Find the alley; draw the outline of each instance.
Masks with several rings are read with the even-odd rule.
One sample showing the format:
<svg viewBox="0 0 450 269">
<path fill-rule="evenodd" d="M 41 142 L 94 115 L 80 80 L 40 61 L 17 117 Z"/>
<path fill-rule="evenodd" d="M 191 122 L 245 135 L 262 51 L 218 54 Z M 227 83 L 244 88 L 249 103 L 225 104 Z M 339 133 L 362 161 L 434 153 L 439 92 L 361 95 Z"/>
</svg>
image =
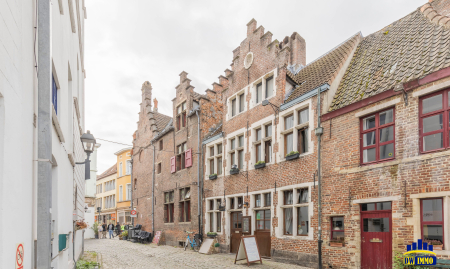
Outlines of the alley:
<svg viewBox="0 0 450 269">
<path fill-rule="evenodd" d="M 90 239 L 85 241 L 85 251 L 94 251 L 100 254 L 103 264 L 102 268 L 106 269 L 145 268 L 213 268 L 237 268 L 247 266 L 246 261 L 240 261 L 234 266 L 234 254 L 223 254 L 205 255 L 189 250 L 184 251 L 182 248 L 178 248 L 167 246 L 157 246 L 153 244 L 145 244 L 132 243 L 128 241 L 121 241 L 117 239 L 106 239 L 102 240 Z M 263 265 L 257 264 L 252 264 L 251 267 L 258 268 L 293 268 L 300 269 L 304 267 L 274 262 L 267 260 L 263 260 Z"/>
</svg>

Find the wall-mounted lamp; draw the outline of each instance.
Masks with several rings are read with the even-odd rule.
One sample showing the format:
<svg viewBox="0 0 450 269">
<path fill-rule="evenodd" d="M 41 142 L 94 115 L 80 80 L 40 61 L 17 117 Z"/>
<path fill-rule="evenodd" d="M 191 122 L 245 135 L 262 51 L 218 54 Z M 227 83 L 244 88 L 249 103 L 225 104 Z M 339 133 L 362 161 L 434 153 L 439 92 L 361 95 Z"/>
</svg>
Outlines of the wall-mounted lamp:
<svg viewBox="0 0 450 269">
<path fill-rule="evenodd" d="M 89 158 L 91 153 L 93 153 L 95 147 L 96 141 L 93 135 L 91 134 L 89 130 L 87 130 L 87 133 L 85 133 L 80 137 L 84 150 L 87 155 L 86 161 L 82 162 L 77 162 L 76 164 L 80 165 L 84 164 L 85 166 L 85 180 L 91 179 L 90 178 L 90 162 Z"/>
</svg>

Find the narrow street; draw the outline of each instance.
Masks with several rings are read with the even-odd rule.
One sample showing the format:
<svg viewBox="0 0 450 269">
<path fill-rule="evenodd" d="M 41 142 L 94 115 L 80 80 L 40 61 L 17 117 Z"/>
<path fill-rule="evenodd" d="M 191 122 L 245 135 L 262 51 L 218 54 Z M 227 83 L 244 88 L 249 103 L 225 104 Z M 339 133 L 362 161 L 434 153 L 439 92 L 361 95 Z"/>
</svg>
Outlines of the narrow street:
<svg viewBox="0 0 450 269">
<path fill-rule="evenodd" d="M 243 260 L 234 265 L 235 254 L 219 254 L 209 255 L 199 254 L 191 250 L 186 250 L 169 246 L 157 246 L 153 244 L 146 244 L 132 243 L 128 241 L 121 241 L 116 238 L 114 239 L 90 239 L 85 241 L 85 251 L 94 251 L 100 254 L 103 269 L 147 268 L 227 268 L 232 268 L 247 267 L 247 263 Z M 251 267 L 258 268 L 307 268 L 292 265 L 274 262 L 267 260 L 263 260 L 263 264 L 252 264 Z"/>
</svg>

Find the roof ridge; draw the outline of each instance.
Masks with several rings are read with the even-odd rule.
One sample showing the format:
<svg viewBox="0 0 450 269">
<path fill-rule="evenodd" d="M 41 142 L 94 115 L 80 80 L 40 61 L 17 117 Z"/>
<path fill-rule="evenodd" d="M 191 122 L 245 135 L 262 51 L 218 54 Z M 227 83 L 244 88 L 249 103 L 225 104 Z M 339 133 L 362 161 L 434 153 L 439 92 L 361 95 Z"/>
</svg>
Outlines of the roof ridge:
<svg viewBox="0 0 450 269">
<path fill-rule="evenodd" d="M 423 16 L 430 20 L 431 22 L 444 27 L 447 29 L 450 29 L 450 17 L 443 15 L 442 15 L 432 6 L 430 2 L 425 4 L 421 7 L 419 9 Z"/>
</svg>

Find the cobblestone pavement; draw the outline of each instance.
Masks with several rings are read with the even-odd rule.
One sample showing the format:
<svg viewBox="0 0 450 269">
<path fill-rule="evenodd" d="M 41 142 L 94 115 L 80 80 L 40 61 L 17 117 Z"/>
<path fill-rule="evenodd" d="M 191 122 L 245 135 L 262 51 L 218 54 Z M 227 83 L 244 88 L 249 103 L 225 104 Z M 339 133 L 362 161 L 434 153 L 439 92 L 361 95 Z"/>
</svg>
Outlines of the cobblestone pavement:
<svg viewBox="0 0 450 269">
<path fill-rule="evenodd" d="M 153 244 L 142 244 L 119 240 L 117 239 L 91 239 L 85 240 L 85 251 L 94 251 L 101 254 L 102 265 L 101 269 L 150 268 L 229 268 L 242 268 L 247 267 L 246 261 L 238 261 L 236 265 L 234 263 L 235 254 L 216 254 L 210 255 L 200 254 L 191 250 L 186 250 L 169 246 L 157 246 Z M 269 260 L 263 260 L 263 264 L 250 264 L 254 268 L 300 268 L 308 269 L 304 267 L 274 262 Z"/>
</svg>

